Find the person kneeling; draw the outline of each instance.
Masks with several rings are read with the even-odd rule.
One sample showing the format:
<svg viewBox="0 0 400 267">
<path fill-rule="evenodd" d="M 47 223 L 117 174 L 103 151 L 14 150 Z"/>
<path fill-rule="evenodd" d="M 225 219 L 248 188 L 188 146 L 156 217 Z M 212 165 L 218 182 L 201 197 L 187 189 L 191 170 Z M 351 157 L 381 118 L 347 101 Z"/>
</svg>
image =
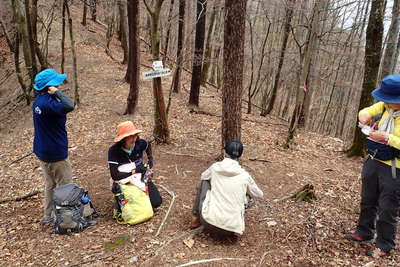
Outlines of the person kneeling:
<svg viewBox="0 0 400 267">
<path fill-rule="evenodd" d="M 252 197 L 263 197 L 263 193 L 256 184 L 250 174 L 240 166 L 239 160 L 243 152 L 243 146 L 239 141 L 231 140 L 225 146 L 226 158 L 219 162 L 214 163 L 205 171 L 201 174 L 201 181 L 197 189 L 197 193 L 192 212 L 193 216 L 191 228 L 195 228 L 203 225 L 207 231 L 220 235 L 225 236 L 236 234 L 243 234 L 245 227 L 244 217 L 245 207 L 247 200 L 246 193 Z"/>
</svg>

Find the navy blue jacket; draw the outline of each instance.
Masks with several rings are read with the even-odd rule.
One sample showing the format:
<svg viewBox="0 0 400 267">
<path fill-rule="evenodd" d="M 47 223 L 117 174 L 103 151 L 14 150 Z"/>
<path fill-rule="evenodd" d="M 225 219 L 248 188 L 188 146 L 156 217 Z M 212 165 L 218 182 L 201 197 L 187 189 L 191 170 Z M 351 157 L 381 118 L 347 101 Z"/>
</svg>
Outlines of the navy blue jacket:
<svg viewBox="0 0 400 267">
<path fill-rule="evenodd" d="M 146 150 L 148 158 L 152 158 L 151 152 L 149 154 L 149 150 L 151 151 L 151 147 L 149 143 L 143 139 L 138 138 L 135 143 L 134 147 L 131 153 L 129 154 L 122 149 L 122 143 L 118 142 L 114 144 L 109 148 L 108 155 L 108 160 L 110 171 L 111 176 L 113 180 L 120 180 L 125 178 L 131 175 L 131 173 L 123 173 L 118 171 L 119 166 L 127 163 L 134 162 L 136 166 L 143 165 L 143 155 Z"/>
<path fill-rule="evenodd" d="M 33 151 L 40 160 L 47 162 L 55 162 L 68 158 L 68 142 L 66 128 L 65 129 L 66 121 L 66 114 L 74 109 L 69 104 L 73 103 L 69 98 L 65 96 L 58 90 L 53 96 L 47 93 L 39 93 L 35 98 L 35 100 L 32 106 L 34 131 Z"/>
</svg>

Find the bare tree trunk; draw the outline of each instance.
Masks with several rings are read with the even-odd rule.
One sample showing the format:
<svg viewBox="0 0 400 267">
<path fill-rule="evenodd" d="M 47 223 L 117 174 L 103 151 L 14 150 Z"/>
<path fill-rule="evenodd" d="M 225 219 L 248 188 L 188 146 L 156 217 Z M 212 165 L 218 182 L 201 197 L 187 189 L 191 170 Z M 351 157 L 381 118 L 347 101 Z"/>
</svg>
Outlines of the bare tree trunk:
<svg viewBox="0 0 400 267">
<path fill-rule="evenodd" d="M 224 37 L 224 69 L 223 76 L 224 81 L 222 97 L 222 124 L 221 128 L 222 132 L 222 148 L 228 140 L 241 140 L 241 109 L 243 85 L 244 46 L 245 32 L 246 0 L 225 0 L 225 14 Z"/>
<path fill-rule="evenodd" d="M 27 104 L 29 107 L 31 98 L 27 92 L 27 87 L 24 82 L 21 72 L 19 60 L 19 55 L 20 39 L 18 31 L 15 35 L 15 39 L 14 44 L 11 40 L 10 36 L 6 27 L 0 15 L 0 25 L 3 30 L 5 36 L 10 50 L 13 54 L 14 55 L 14 59 L 15 69 L 18 81 L 20 85 Z"/>
<path fill-rule="evenodd" d="M 381 77 L 384 77 L 392 73 L 397 45 L 398 42 L 400 22 L 400 9 L 399 0 L 393 0 L 392 17 L 391 24 L 388 33 L 388 40 L 386 46 L 382 63 L 382 72 Z"/>
<path fill-rule="evenodd" d="M 129 51 L 128 45 L 127 28 L 127 7 L 124 0 L 118 0 L 119 13 L 120 23 L 120 31 L 121 41 L 121 45 L 123 49 L 123 55 L 124 53 L 122 64 L 126 64 L 128 63 Z"/>
<path fill-rule="evenodd" d="M 91 2 L 91 17 L 92 21 L 96 22 L 97 20 L 97 0 L 90 0 Z"/>
<path fill-rule="evenodd" d="M 199 98 L 201 81 L 201 77 L 203 61 L 204 40 L 205 34 L 205 25 L 207 1 L 205 0 L 197 0 L 197 19 L 195 39 L 195 50 L 193 56 L 193 67 L 191 85 L 190 93 L 189 98 L 189 105 L 193 105 L 197 107 L 199 106 Z"/>
<path fill-rule="evenodd" d="M 88 25 L 87 24 L 87 7 L 88 3 L 86 2 L 89 0 L 83 0 L 83 7 L 82 20 L 81 24 L 84 26 Z"/>
<path fill-rule="evenodd" d="M 129 34 L 129 57 L 128 66 L 129 72 L 127 72 L 126 77 L 129 77 L 130 87 L 125 114 L 134 114 L 136 110 L 138 101 L 139 93 L 139 86 L 140 64 L 140 54 L 139 31 L 140 11 L 139 4 L 139 0 L 128 0 L 127 7 L 128 14 Z"/>
<path fill-rule="evenodd" d="M 114 60 L 110 49 L 110 45 L 114 34 L 115 18 L 115 5 L 114 7 L 115 2 L 107 2 L 107 6 L 109 10 L 110 8 L 107 18 L 107 23 L 106 42 L 106 47 L 105 51 L 108 56 L 112 59 Z"/>
<path fill-rule="evenodd" d="M 155 118 L 153 134 L 158 142 L 162 142 L 169 143 L 170 139 L 167 116 L 162 87 L 161 78 L 153 78 L 153 91 L 154 95 L 155 107 L 154 120 Z M 150 7 L 146 0 L 143 1 L 148 11 L 151 16 L 152 25 L 151 26 L 151 45 L 152 51 L 153 61 L 160 60 L 160 40 L 159 25 L 160 13 L 162 5 L 164 0 L 156 0 L 154 6 L 155 7 Z"/>
<path fill-rule="evenodd" d="M 400 34 L 399 32 L 398 41 L 396 47 L 396 49 L 395 54 L 393 59 L 394 61 L 391 72 L 394 73 L 396 72 L 397 68 L 398 60 L 400 52 Z"/>
<path fill-rule="evenodd" d="M 382 48 L 383 30 L 383 25 L 385 6 L 385 0 L 374 0 L 372 3 L 366 35 L 365 60 L 365 67 L 363 85 L 358 111 L 372 104 L 373 100 L 371 94 L 372 91 L 375 87 L 379 70 L 380 57 Z M 346 154 L 349 156 L 360 156 L 364 154 L 365 142 L 365 137 L 357 127 L 356 128 L 352 145 Z"/>
<path fill-rule="evenodd" d="M 61 47 L 61 73 L 65 73 L 65 38 L 66 20 L 66 14 L 65 16 L 66 8 L 64 2 L 62 5 L 62 30 Z"/>
<path fill-rule="evenodd" d="M 179 17 L 178 28 L 177 49 L 177 64 L 173 79 L 173 92 L 178 93 L 179 93 L 180 89 L 181 77 L 181 72 L 183 65 L 183 48 L 185 36 L 185 12 L 186 0 L 179 0 Z"/>
<path fill-rule="evenodd" d="M 33 31 L 37 32 L 36 28 L 36 24 L 34 27 L 36 29 L 33 29 L 32 22 L 32 18 L 30 13 L 31 9 L 30 7 L 29 0 L 25 0 L 25 12 L 27 29 L 29 44 L 30 54 L 32 58 L 32 72 L 33 72 L 35 76 L 38 72 L 36 60 L 36 52 L 35 54 L 36 49 L 35 48 L 37 45 L 33 38 Z M 37 9 L 33 8 L 34 13 L 36 13 L 36 17 L 37 17 Z M 36 22 L 36 18 L 35 19 L 35 24 Z"/>
<path fill-rule="evenodd" d="M 262 107 L 263 109 L 260 115 L 265 116 L 271 112 L 273 108 L 276 99 L 279 83 L 280 76 L 282 68 L 286 50 L 288 42 L 289 35 L 291 27 L 291 22 L 293 15 L 293 8 L 296 1 L 297 0 L 288 0 L 287 3 L 286 11 L 284 28 L 282 45 L 280 53 L 278 67 L 276 72 L 273 86 L 271 94 L 271 98 L 269 102 L 267 107 L 265 109 L 266 103 L 266 95 L 263 99 Z"/>
<path fill-rule="evenodd" d="M 209 69 L 210 65 L 212 48 L 211 46 L 212 42 L 212 39 L 214 39 L 214 30 L 216 18 L 218 16 L 219 12 L 218 8 L 214 4 L 212 13 L 210 19 L 208 31 L 207 38 L 204 55 L 202 73 L 201 81 L 201 85 L 206 86 L 206 81 L 207 83 Z"/>
<path fill-rule="evenodd" d="M 65 8 L 68 18 L 69 32 L 73 61 L 73 81 L 74 99 L 75 105 L 78 107 L 80 104 L 79 88 L 78 83 L 78 75 L 77 62 L 77 58 L 75 44 L 73 32 L 73 25 L 68 4 L 68 0 L 64 1 Z"/>
<path fill-rule="evenodd" d="M 168 49 L 170 37 L 170 33 L 172 21 L 172 15 L 174 3 L 174 0 L 171 0 L 170 5 L 168 16 L 167 24 L 167 29 L 165 42 L 164 49 L 164 60 L 165 62 L 168 57 Z"/>
<path fill-rule="evenodd" d="M 37 72 L 36 66 L 33 60 L 35 58 L 35 54 L 32 54 L 33 49 L 30 34 L 30 30 L 26 13 L 25 5 L 22 1 L 24 0 L 12 0 L 13 7 L 15 20 L 16 20 L 17 28 L 21 38 L 25 63 L 27 69 L 30 77 L 30 85 L 28 88 L 28 93 L 29 95 L 34 83 L 34 79 Z"/>
</svg>

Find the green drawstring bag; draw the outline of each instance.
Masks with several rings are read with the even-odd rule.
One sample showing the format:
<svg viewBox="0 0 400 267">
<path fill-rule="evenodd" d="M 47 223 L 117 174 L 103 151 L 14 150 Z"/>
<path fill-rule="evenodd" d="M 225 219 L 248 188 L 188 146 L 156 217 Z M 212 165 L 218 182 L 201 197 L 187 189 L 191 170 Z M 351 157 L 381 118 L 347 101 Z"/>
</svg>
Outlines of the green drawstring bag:
<svg viewBox="0 0 400 267">
<path fill-rule="evenodd" d="M 131 184 L 124 185 L 120 185 L 121 191 L 124 197 L 124 203 L 121 208 L 121 212 L 114 208 L 114 218 L 121 224 L 128 224 L 133 225 L 141 223 L 150 219 L 154 215 L 152 206 L 150 200 L 149 196 L 143 191 L 136 186 Z"/>
</svg>

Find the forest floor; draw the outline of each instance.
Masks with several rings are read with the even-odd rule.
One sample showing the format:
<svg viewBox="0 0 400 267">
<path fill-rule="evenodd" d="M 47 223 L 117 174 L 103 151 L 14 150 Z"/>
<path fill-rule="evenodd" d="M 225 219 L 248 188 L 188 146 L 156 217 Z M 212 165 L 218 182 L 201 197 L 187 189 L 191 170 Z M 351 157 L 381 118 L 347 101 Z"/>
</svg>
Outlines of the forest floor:
<svg viewBox="0 0 400 267">
<path fill-rule="evenodd" d="M 400 252 L 396 248 L 388 258 L 378 259 L 366 256 L 368 245 L 350 243 L 344 239 L 345 234 L 354 230 L 358 216 L 360 196 L 360 171 L 363 160 L 359 158 L 349 159 L 342 152 L 344 145 L 339 139 L 300 130 L 291 149 L 282 149 L 287 130 L 286 122 L 269 116 L 261 118 L 256 112 L 248 116 L 243 108 L 242 139 L 245 149 L 242 164 L 252 175 L 266 196 L 246 211 L 246 231 L 237 241 L 216 239 L 206 233 L 192 233 L 189 229 L 192 202 L 200 175 L 215 159 L 220 152 L 221 120 L 221 94 L 214 87 L 202 88 L 200 109 L 213 112 L 216 116 L 190 112 L 187 106 L 190 77 L 184 76 L 182 91 L 178 94 L 173 94 L 169 120 L 172 142 L 167 145 L 154 144 L 155 182 L 176 193 L 176 201 L 159 235 L 155 236 L 171 202 L 170 194 L 160 188 L 164 201 L 151 220 L 135 226 L 118 225 L 112 218 L 113 197 L 110 191 L 107 152 L 113 141 L 117 123 L 129 119 L 146 132 L 141 137 L 150 139 L 153 127 L 153 98 L 151 81 L 141 81 L 139 106 L 135 116 L 123 116 L 129 85 L 123 82 L 126 67 L 113 60 L 104 53 L 105 28 L 90 22 L 86 29 L 77 22 L 75 26 L 81 100 L 82 104 L 68 116 L 69 147 L 74 176 L 74 181 L 90 191 L 93 202 L 100 213 L 97 225 L 80 233 L 65 236 L 53 234 L 51 229 L 38 226 L 42 216 L 43 182 L 38 160 L 32 155 L 28 155 L 32 148 L 33 130 L 30 107 L 12 102 L 0 108 L 0 195 L 2 200 L 36 191 L 40 193 L 20 201 L 8 201 L 0 204 L 0 266 L 176 266 L 197 260 L 216 259 L 201 266 L 333 266 L 400 266 Z M 310 203 L 283 199 L 305 184 L 313 184 L 318 199 Z M 50 41 L 50 62 L 60 62 L 58 29 L 60 20 L 56 20 L 53 27 L 53 36 Z M 151 65 L 151 59 L 143 45 L 141 60 L 144 65 Z M 166 101 L 172 77 L 162 78 Z M 121 59 L 119 44 L 115 41 L 111 44 L 114 56 Z M 67 49 L 67 66 L 71 65 L 71 51 Z M 64 93 L 73 96 L 72 90 L 64 89 Z M 65 88 L 71 87 L 71 77 Z M 148 70 L 142 65 L 141 72 Z M 7 96 L 3 94 L 2 104 Z"/>
</svg>

